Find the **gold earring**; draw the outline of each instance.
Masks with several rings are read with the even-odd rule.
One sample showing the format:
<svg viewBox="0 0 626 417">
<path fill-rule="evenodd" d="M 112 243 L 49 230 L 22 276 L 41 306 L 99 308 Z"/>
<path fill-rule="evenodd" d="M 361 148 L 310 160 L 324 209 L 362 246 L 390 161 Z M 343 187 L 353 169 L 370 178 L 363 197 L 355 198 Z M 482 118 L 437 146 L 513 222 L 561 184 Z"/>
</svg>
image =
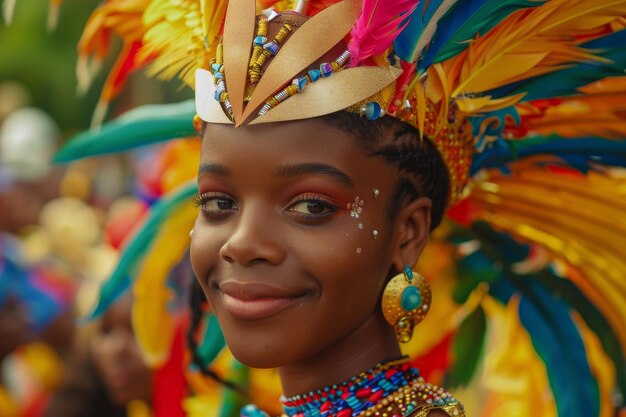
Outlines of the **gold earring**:
<svg viewBox="0 0 626 417">
<path fill-rule="evenodd" d="M 423 320 L 428 312 L 431 301 L 431 289 L 426 279 L 421 275 L 412 271 L 409 266 L 405 266 L 403 273 L 394 276 L 385 287 L 382 298 L 382 307 L 384 316 L 388 323 L 394 327 L 398 341 L 402 343 L 406 343 L 411 339 L 414 327 Z"/>
</svg>

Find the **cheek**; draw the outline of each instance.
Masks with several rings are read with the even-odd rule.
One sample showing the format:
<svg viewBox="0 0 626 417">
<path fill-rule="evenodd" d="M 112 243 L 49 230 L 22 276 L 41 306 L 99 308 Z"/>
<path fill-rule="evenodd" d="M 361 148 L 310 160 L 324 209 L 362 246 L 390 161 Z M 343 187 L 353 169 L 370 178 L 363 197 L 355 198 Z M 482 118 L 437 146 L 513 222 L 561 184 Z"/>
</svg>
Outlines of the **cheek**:
<svg viewBox="0 0 626 417">
<path fill-rule="evenodd" d="M 207 228 L 203 223 L 200 213 L 194 226 L 194 230 L 190 245 L 190 259 L 193 270 L 202 287 L 206 292 L 207 278 L 210 272 L 214 269 L 218 262 L 220 249 L 222 245 L 219 238 L 219 228 Z"/>
<path fill-rule="evenodd" d="M 324 304 L 322 311 L 332 311 L 336 314 L 354 314 L 362 316 L 370 314 L 377 304 L 386 276 L 391 264 L 389 231 L 384 229 L 385 225 L 374 219 L 378 213 L 371 213 L 371 216 L 362 216 L 357 219 L 348 216 L 327 229 L 309 233 L 309 237 L 304 235 L 294 242 L 292 252 L 296 254 L 300 263 L 307 272 L 318 280 L 321 288 L 321 297 L 320 302 Z M 371 231 L 375 226 L 378 233 L 377 239 L 373 239 Z"/>
</svg>

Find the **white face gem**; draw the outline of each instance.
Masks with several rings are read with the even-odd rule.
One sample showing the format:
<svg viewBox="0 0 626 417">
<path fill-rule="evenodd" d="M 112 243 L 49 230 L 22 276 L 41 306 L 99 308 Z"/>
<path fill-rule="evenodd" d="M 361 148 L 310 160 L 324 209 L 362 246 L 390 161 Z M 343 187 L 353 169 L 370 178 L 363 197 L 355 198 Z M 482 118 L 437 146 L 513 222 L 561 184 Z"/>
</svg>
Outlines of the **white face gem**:
<svg viewBox="0 0 626 417">
<path fill-rule="evenodd" d="M 351 211 L 351 217 L 358 218 L 360 218 L 359 217 L 363 210 L 362 205 L 363 207 L 364 201 L 360 199 L 361 198 L 357 196 L 354 201 L 353 203 L 349 204 L 349 207 L 348 207 Z"/>
<path fill-rule="evenodd" d="M 376 188 L 374 188 L 373 191 L 373 198 L 375 199 L 379 196 L 380 192 L 380 190 Z"/>
<path fill-rule="evenodd" d="M 364 227 L 362 223 L 359 223 L 358 226 L 358 228 L 362 230 L 363 228 Z"/>
<path fill-rule="evenodd" d="M 189 237 L 192 238 L 194 230 L 192 228 L 189 233 Z"/>
<path fill-rule="evenodd" d="M 362 252 L 362 248 L 358 247 L 360 248 L 356 248 L 356 253 L 360 255 Z"/>
<path fill-rule="evenodd" d="M 373 230 L 372 231 L 372 236 L 374 240 L 376 240 L 378 236 L 379 232 L 375 229 Z"/>
</svg>

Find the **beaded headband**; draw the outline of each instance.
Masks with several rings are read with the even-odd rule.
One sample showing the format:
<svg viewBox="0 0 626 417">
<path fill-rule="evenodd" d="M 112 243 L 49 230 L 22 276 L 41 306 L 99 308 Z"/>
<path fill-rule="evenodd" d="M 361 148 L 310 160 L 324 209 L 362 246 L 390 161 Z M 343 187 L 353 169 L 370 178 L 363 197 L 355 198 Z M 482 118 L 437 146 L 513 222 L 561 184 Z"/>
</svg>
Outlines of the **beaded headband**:
<svg viewBox="0 0 626 417">
<path fill-rule="evenodd" d="M 350 54 L 354 47 L 344 41 L 362 12 L 360 0 L 345 0 L 329 7 L 310 18 L 294 12 L 278 13 L 269 9 L 256 17 L 254 0 L 236 0 L 229 3 L 224 25 L 223 37 L 216 50 L 216 55 L 210 64 L 211 71 L 196 69 L 196 109 L 199 119 L 209 123 L 233 124 L 237 126 L 312 118 L 343 110 L 361 115 L 371 121 L 386 115 L 396 117 L 416 127 L 422 136 L 432 140 L 440 152 L 449 172 L 451 187 L 450 200 L 455 201 L 467 183 L 474 142 L 471 130 L 458 111 L 426 101 L 424 90 L 416 85 L 424 82 L 424 77 L 415 77 L 409 88 L 406 78 L 407 71 L 400 66 L 400 60 L 387 55 L 388 49 L 368 60 L 367 65 L 359 65 Z M 449 113 L 444 119 L 439 115 L 443 107 Z"/>
</svg>

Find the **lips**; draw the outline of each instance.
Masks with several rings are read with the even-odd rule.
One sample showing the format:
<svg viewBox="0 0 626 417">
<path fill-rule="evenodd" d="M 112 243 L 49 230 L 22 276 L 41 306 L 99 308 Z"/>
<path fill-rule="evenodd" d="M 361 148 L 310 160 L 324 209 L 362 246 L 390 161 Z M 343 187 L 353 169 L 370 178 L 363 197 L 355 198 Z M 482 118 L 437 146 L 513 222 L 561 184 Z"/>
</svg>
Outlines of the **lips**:
<svg viewBox="0 0 626 417">
<path fill-rule="evenodd" d="M 300 291 L 271 286 L 259 283 L 248 283 L 233 281 L 227 281 L 217 285 L 222 295 L 222 300 L 224 308 L 229 314 L 239 319 L 252 320 L 256 320 L 266 318 L 277 314 L 302 300 L 306 293 L 305 291 Z"/>
</svg>

